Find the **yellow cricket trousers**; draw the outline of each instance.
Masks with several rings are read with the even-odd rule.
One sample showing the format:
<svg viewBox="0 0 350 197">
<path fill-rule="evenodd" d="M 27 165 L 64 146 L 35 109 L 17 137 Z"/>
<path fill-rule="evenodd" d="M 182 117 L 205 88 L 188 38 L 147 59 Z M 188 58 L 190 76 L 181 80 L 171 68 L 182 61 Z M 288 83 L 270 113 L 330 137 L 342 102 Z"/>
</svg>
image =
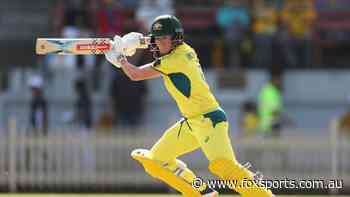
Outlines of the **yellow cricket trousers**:
<svg viewBox="0 0 350 197">
<path fill-rule="evenodd" d="M 216 159 L 227 159 L 232 161 L 236 161 L 232 147 L 228 131 L 229 127 L 225 113 L 222 109 L 218 109 L 211 112 L 191 118 L 184 118 L 176 123 L 166 131 L 163 135 L 151 149 L 151 154 L 154 159 L 161 162 L 173 162 L 176 158 L 199 148 L 200 147 L 210 162 Z"/>
</svg>

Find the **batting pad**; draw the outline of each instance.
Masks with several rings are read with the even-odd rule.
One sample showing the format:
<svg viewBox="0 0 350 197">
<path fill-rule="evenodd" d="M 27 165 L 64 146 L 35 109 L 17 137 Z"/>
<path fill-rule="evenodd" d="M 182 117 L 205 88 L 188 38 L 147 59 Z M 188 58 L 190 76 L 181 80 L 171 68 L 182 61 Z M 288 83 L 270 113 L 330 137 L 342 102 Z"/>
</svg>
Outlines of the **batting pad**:
<svg viewBox="0 0 350 197">
<path fill-rule="evenodd" d="M 201 197 L 201 195 L 197 190 L 192 187 L 193 186 L 181 178 L 177 176 L 172 172 L 168 170 L 163 167 L 157 162 L 152 159 L 150 155 L 150 151 L 145 149 L 136 149 L 131 153 L 131 157 L 136 160 L 140 162 L 143 166 L 146 172 L 152 176 L 153 177 L 163 181 L 164 182 L 181 193 L 182 193 L 183 196 L 188 197 Z"/>
<path fill-rule="evenodd" d="M 242 197 L 274 197 L 271 191 L 263 187 L 259 187 L 258 185 L 253 182 L 253 173 L 246 168 L 241 165 L 237 162 L 232 161 L 225 159 L 218 159 L 211 162 L 209 166 L 209 170 L 215 175 L 219 177 L 220 179 L 225 180 L 231 181 L 231 182 L 236 184 L 234 188 L 230 188 L 240 193 Z M 249 184 L 245 184 L 248 182 L 249 180 Z"/>
</svg>

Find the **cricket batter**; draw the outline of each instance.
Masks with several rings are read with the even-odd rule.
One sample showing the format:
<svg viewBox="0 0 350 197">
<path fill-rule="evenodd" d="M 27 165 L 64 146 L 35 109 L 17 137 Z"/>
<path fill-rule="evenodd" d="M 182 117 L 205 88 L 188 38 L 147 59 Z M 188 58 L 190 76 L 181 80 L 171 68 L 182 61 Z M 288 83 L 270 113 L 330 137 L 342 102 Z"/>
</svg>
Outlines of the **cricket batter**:
<svg viewBox="0 0 350 197">
<path fill-rule="evenodd" d="M 142 164 L 146 172 L 152 176 L 164 182 L 188 197 L 211 197 L 218 196 L 218 192 L 208 187 L 205 183 L 196 189 L 191 185 L 196 176 L 178 157 L 200 148 L 209 160 L 209 170 L 221 179 L 238 181 L 238 184 L 248 180 L 253 180 L 253 174 L 236 160 L 228 133 L 229 126 L 226 115 L 213 95 L 204 77 L 196 52 L 189 45 L 184 42 L 184 31 L 180 22 L 174 15 L 162 15 L 155 18 L 150 31 L 151 42 L 150 47 L 156 58 L 154 62 L 138 67 L 129 63 L 124 56 L 131 56 L 139 46 L 142 34 L 133 32 L 125 35 L 123 37 L 115 36 L 113 44 L 114 48 L 105 54 L 107 60 L 117 67 L 120 67 L 131 80 L 143 80 L 162 77 L 167 90 L 176 102 L 183 118 L 169 128 L 153 147 L 149 150 L 139 149 L 133 151 L 131 156 Z M 237 185 L 234 189 L 244 197 L 269 197 L 273 196 L 270 191 L 255 184 L 248 184 L 249 188 Z"/>
</svg>

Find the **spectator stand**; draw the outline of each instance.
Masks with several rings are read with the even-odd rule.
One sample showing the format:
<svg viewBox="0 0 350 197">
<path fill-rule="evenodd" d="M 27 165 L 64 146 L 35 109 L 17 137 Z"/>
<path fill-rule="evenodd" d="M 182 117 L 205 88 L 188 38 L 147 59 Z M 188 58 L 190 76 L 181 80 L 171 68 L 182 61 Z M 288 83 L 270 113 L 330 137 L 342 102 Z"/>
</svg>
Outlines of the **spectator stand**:
<svg viewBox="0 0 350 197">
<path fill-rule="evenodd" d="M 188 1 L 181 0 L 175 2 L 176 15 L 182 22 L 185 33 L 185 38 L 186 42 L 190 43 L 197 51 L 203 68 L 209 68 L 212 64 L 212 51 L 214 38 L 218 36 L 218 31 L 216 27 L 215 17 L 217 8 L 220 2 L 220 1 L 193 0 Z"/>
<path fill-rule="evenodd" d="M 327 0 L 315 0 L 315 6 L 318 12 L 318 17 L 315 23 L 315 29 L 313 37 L 314 37 L 315 45 L 314 57 L 316 64 L 320 65 L 324 68 L 347 68 L 346 62 L 350 60 L 347 56 L 350 49 L 348 40 L 350 36 L 350 2 L 342 0 L 331 1 Z"/>
</svg>

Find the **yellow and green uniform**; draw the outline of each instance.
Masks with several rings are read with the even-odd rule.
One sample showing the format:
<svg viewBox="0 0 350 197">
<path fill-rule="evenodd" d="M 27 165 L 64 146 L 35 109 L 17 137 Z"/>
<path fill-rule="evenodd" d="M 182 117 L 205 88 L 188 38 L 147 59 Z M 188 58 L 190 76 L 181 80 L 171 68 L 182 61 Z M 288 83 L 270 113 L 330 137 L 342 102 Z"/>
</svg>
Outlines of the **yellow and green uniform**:
<svg viewBox="0 0 350 197">
<path fill-rule="evenodd" d="M 216 109 L 220 106 L 211 92 L 208 85 L 205 80 L 199 61 L 195 52 L 188 44 L 182 44 L 169 53 L 169 54 L 162 57 L 154 64 L 153 68 L 162 73 L 164 82 L 166 88 L 177 104 L 183 116 L 188 118 L 207 113 Z"/>
<path fill-rule="evenodd" d="M 225 113 L 220 107 L 212 93 L 204 77 L 196 52 L 188 44 L 184 43 L 177 47 L 168 54 L 161 57 L 154 63 L 153 68 L 163 74 L 163 80 L 166 88 L 172 97 L 176 102 L 180 111 L 184 118 L 168 129 L 159 141 L 155 145 L 151 151 L 155 159 L 165 162 L 172 160 L 181 155 L 201 147 L 209 160 L 213 160 L 217 158 L 224 158 L 234 160 L 234 154 L 232 150 L 230 139 L 228 133 L 228 125 Z M 169 154 L 170 147 L 171 149 L 173 154 Z"/>
<path fill-rule="evenodd" d="M 237 162 L 232 147 L 228 131 L 229 127 L 225 113 L 220 107 L 210 90 L 206 82 L 195 51 L 188 45 L 184 43 L 178 46 L 168 54 L 161 57 L 153 64 L 153 68 L 163 74 L 164 83 L 168 91 L 176 102 L 184 118 L 179 121 L 169 128 L 151 149 L 149 152 L 137 151 L 133 154 L 133 158 L 139 161 L 150 175 L 161 180 L 184 194 L 184 196 L 203 196 L 191 188 L 191 184 L 196 176 L 185 164 L 176 158 L 200 147 L 210 162 L 209 169 L 212 173 L 223 179 L 227 180 L 232 179 L 241 182 L 246 179 L 250 180 L 254 179 L 252 173 Z M 234 188 L 244 197 L 253 196 L 272 197 L 271 192 L 265 189 L 255 186 L 250 188 Z M 204 191 L 208 187 L 204 184 L 197 190 Z"/>
</svg>

